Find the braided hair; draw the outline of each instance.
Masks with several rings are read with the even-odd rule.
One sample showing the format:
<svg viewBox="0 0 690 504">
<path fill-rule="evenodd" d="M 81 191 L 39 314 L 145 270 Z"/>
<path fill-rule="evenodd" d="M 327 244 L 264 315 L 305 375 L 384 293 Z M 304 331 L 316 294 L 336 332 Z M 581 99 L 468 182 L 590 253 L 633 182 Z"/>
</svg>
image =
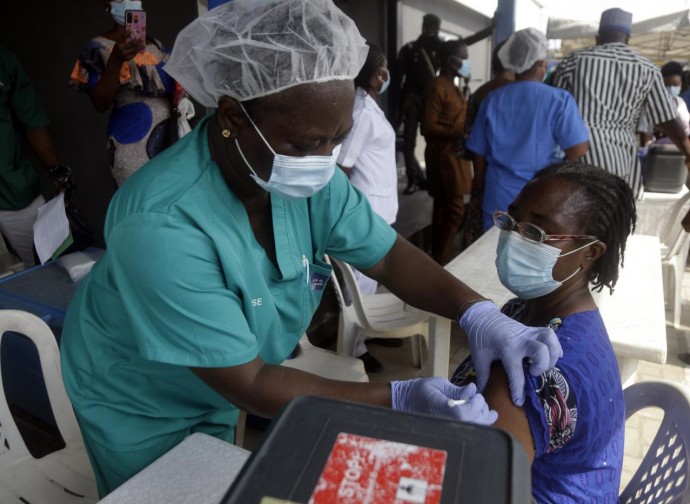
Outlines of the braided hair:
<svg viewBox="0 0 690 504">
<path fill-rule="evenodd" d="M 683 77 L 683 66 L 679 63 L 675 61 L 669 61 L 661 67 L 661 71 L 662 77 L 676 76 Z"/>
<path fill-rule="evenodd" d="M 575 186 L 567 205 L 578 210 L 574 213 L 583 233 L 596 236 L 606 247 L 606 251 L 592 266 L 589 273 L 593 291 L 600 291 L 607 286 L 612 294 L 619 275 L 619 263 L 622 267 L 627 237 L 634 231 L 637 218 L 634 195 L 626 181 L 600 168 L 574 161 L 549 166 L 539 171 L 532 180 L 550 178 L 561 179 Z"/>
<path fill-rule="evenodd" d="M 381 67 L 382 67 L 386 59 L 382 50 L 377 46 L 369 42 L 365 42 L 369 48 L 367 57 L 363 66 L 354 80 L 355 85 L 367 91 L 369 91 L 371 87 L 370 81 L 375 72 Z"/>
</svg>

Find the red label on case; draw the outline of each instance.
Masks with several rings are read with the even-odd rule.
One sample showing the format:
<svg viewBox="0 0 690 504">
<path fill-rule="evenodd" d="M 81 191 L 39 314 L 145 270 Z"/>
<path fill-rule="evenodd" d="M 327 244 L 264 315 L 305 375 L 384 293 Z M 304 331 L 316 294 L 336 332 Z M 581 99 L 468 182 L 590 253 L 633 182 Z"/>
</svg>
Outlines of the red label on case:
<svg viewBox="0 0 690 504">
<path fill-rule="evenodd" d="M 445 451 L 396 442 L 343 433 L 338 436 L 310 500 L 311 504 L 439 504 L 447 456 Z"/>
</svg>

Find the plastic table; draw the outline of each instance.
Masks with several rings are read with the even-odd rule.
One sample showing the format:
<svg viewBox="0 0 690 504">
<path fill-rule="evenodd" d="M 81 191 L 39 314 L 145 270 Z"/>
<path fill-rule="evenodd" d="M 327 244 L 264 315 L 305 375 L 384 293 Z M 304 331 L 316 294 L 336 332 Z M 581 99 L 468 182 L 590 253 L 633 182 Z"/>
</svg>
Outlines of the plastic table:
<svg viewBox="0 0 690 504">
<path fill-rule="evenodd" d="M 684 185 L 679 193 L 667 193 L 645 192 L 640 200 L 636 202 L 638 220 L 636 226 L 636 234 L 645 235 L 653 235 L 660 236 L 667 224 L 669 219 L 674 217 L 671 211 L 672 207 L 688 192 L 688 188 Z"/>
<path fill-rule="evenodd" d="M 112 492 L 99 502 L 103 504 L 129 504 L 134 502 L 152 504 L 218 504 L 227 491 L 249 456 L 250 452 L 211 436 L 199 432 L 188 437 L 160 458 Z"/>
</svg>

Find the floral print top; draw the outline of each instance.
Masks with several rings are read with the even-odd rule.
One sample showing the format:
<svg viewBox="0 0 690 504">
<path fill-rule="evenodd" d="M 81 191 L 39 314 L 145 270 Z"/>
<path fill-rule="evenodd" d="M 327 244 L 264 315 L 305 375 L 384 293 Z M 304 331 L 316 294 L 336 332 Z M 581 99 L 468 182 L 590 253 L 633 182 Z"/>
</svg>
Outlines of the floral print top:
<svg viewBox="0 0 690 504">
<path fill-rule="evenodd" d="M 168 53 L 157 40 L 147 40 L 146 50 L 121 65 L 119 76 L 120 84 L 114 98 L 114 105 L 108 121 L 107 144 L 109 162 L 113 177 L 119 186 L 133 173 L 168 146 L 173 94 L 176 92 L 176 82 L 162 69 L 168 58 Z M 102 36 L 98 36 L 90 40 L 75 63 L 70 78 L 70 85 L 79 90 L 88 92 L 98 83 L 104 72 L 115 42 Z"/>
<path fill-rule="evenodd" d="M 599 311 L 593 310 L 553 319 L 549 325 L 555 331 L 565 353 L 555 366 L 539 376 L 530 376 L 525 365 L 526 387 L 526 398 L 524 406 L 534 441 L 535 457 L 532 466 L 532 493 L 537 503 L 579 503 L 584 502 L 613 503 L 617 502 L 622 467 L 625 414 L 624 399 L 615 356 Z M 470 382 L 476 374 L 470 357 L 455 370 L 451 382 L 461 385 Z M 504 305 L 503 312 L 515 319 L 524 308 L 524 302 L 517 299 Z"/>
</svg>

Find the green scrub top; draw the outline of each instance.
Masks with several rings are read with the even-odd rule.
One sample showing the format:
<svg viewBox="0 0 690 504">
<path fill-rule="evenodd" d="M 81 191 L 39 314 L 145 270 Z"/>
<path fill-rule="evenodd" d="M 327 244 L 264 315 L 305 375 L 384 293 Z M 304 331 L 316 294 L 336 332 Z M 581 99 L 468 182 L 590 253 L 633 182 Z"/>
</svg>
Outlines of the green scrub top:
<svg viewBox="0 0 690 504">
<path fill-rule="evenodd" d="M 0 210 L 19 210 L 28 206 L 40 193 L 39 180 L 32 163 L 22 155 L 20 142 L 23 132 L 49 125 L 49 119 L 38 98 L 37 94 L 26 73 L 14 54 L 0 45 Z"/>
<path fill-rule="evenodd" d="M 272 213 L 278 269 L 255 239 L 244 206 L 226 184 L 218 166 L 211 160 L 207 138 L 207 118 L 192 132 L 137 172 L 117 191 L 108 211 L 105 229 L 107 251 L 81 285 L 68 311 L 61 340 L 62 369 L 66 388 L 74 406 L 97 477 L 101 494 L 109 492 L 193 432 L 204 432 L 232 442 L 239 410 L 197 377 L 188 367 L 226 367 L 246 364 L 258 356 L 275 365 L 287 358 L 308 326 L 319 303 L 332 268 L 323 260 L 326 253 L 363 269 L 373 266 L 390 250 L 397 236 L 394 230 L 372 211 L 365 197 L 352 186 L 340 169 L 325 188 L 309 199 L 287 200 L 271 195 Z"/>
</svg>

